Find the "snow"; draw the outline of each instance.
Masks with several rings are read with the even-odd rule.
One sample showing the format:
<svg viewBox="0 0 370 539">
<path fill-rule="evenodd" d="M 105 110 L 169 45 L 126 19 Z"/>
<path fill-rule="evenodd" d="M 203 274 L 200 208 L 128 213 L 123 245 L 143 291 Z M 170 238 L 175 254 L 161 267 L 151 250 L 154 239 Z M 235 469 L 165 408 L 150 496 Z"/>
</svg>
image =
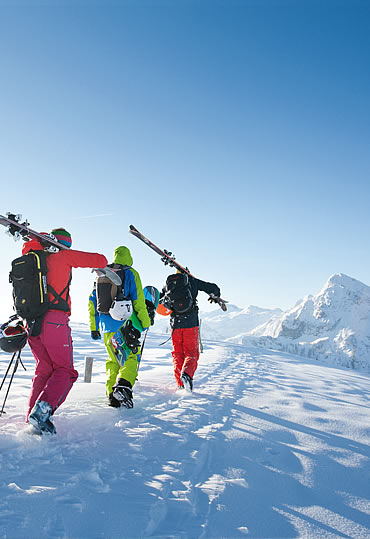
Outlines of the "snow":
<svg viewBox="0 0 370 539">
<path fill-rule="evenodd" d="M 286 353 L 205 339 L 193 394 L 175 391 L 169 343 L 160 346 L 167 336 L 149 332 L 134 394 L 135 407 L 131 410 L 108 408 L 105 398 L 105 353 L 103 343 L 91 341 L 88 326 L 72 323 L 76 367 L 81 375 L 66 401 L 55 414 L 56 436 L 40 437 L 30 434 L 23 421 L 34 363 L 28 347 L 22 354 L 27 371 L 19 367 L 9 394 L 5 413 L 0 420 L 0 539 L 14 539 L 177 538 L 370 537 L 369 471 L 370 443 L 369 412 L 370 379 L 367 373 L 338 367 Z M 83 383 L 84 356 L 94 356 L 92 383 Z M 2 353 L 0 357 L 0 376 L 4 375 L 10 356 Z"/>
</svg>

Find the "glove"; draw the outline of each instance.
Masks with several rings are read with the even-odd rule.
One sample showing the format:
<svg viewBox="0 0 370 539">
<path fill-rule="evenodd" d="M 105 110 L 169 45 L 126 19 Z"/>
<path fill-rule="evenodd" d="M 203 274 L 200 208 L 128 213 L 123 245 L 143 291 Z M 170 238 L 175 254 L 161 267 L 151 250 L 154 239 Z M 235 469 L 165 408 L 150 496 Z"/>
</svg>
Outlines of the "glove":
<svg viewBox="0 0 370 539">
<path fill-rule="evenodd" d="M 151 301 L 147 300 L 145 300 L 148 314 L 150 319 L 151 325 L 151 327 L 154 323 L 155 313 L 155 307 Z"/>
<path fill-rule="evenodd" d="M 97 340 L 101 339 L 101 336 L 100 331 L 94 330 L 95 331 L 91 331 L 91 336 L 93 340 Z"/>
<path fill-rule="evenodd" d="M 121 330 L 122 335 L 127 346 L 134 354 L 136 354 L 140 345 L 140 338 L 141 334 L 140 331 L 135 328 L 130 320 L 128 320 Z"/>
<path fill-rule="evenodd" d="M 211 296 L 209 296 L 208 300 L 212 305 L 212 303 L 216 303 L 216 301 L 215 297 Z"/>
</svg>

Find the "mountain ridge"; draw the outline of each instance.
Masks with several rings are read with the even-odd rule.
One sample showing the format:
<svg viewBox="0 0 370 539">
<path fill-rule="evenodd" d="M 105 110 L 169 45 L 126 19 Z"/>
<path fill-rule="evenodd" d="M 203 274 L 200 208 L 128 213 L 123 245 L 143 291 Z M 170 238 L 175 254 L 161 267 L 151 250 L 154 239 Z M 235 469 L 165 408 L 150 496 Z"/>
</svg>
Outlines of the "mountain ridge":
<svg viewBox="0 0 370 539">
<path fill-rule="evenodd" d="M 218 310 L 200 313 L 201 325 L 201 336 L 205 339 L 219 340 L 278 350 L 332 363 L 354 369 L 370 370 L 370 287 L 363 283 L 343 273 L 332 274 L 318 293 L 306 295 L 303 299 L 297 301 L 293 307 L 284 311 L 280 309 L 268 309 L 250 305 L 243 309 L 231 303 L 226 314 Z M 164 320 L 157 318 L 153 331 L 160 332 L 169 331 L 168 327 L 169 319 Z"/>
</svg>

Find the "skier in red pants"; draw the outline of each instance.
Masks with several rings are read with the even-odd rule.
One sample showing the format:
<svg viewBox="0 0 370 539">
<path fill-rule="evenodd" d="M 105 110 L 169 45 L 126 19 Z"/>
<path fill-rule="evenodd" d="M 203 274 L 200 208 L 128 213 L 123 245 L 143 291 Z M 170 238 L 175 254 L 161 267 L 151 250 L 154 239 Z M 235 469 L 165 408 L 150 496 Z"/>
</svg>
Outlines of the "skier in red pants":
<svg viewBox="0 0 370 539">
<path fill-rule="evenodd" d="M 71 309 L 71 302 L 69 294 L 72 268 L 104 268 L 108 262 L 105 256 L 101 254 L 78 251 L 70 249 L 71 243 L 71 235 L 64 229 L 56 229 L 51 232 L 57 240 L 68 248 L 47 256 L 47 274 L 49 309 L 43 319 L 39 321 L 38 327 L 30 327 L 28 341 L 36 362 L 36 367 L 29 399 L 26 421 L 31 423 L 39 432 L 56 433 L 51 417 L 57 408 L 63 403 L 77 378 L 79 373 L 74 369 L 71 333 L 69 326 L 69 317 Z M 25 243 L 21 254 L 44 249 L 42 244 L 34 239 Z"/>
<path fill-rule="evenodd" d="M 204 282 L 179 271 L 175 274 L 168 276 L 166 284 L 161 293 L 161 302 L 166 307 L 171 310 L 170 318 L 170 322 L 172 330 L 173 358 L 174 375 L 178 388 L 192 391 L 194 374 L 197 368 L 199 357 L 199 322 L 197 300 L 198 291 L 203 291 L 210 295 L 220 296 L 220 289 L 215 283 Z"/>
</svg>

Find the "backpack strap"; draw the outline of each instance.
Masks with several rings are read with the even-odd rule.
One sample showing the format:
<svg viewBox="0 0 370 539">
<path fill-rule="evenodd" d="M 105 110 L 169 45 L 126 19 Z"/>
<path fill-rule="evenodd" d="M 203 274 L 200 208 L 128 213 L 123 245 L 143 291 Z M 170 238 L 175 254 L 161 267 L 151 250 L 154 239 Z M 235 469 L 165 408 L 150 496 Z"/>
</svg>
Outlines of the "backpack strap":
<svg viewBox="0 0 370 539">
<path fill-rule="evenodd" d="M 117 272 L 121 278 L 122 281 L 121 288 L 117 293 L 117 294 L 121 292 L 125 295 L 125 284 L 126 270 L 131 268 L 129 267 L 131 266 L 112 263 L 114 264 L 110 264 L 107 266 L 115 270 L 119 270 Z"/>
<path fill-rule="evenodd" d="M 66 285 L 59 295 L 52 286 L 48 283 L 48 291 L 54 296 L 53 300 L 49 302 L 49 309 L 56 310 L 60 310 L 65 312 L 69 312 L 69 306 L 68 302 L 70 291 L 69 287 L 70 287 L 72 276 L 71 274 Z M 65 299 L 61 296 L 67 291 Z"/>
</svg>

